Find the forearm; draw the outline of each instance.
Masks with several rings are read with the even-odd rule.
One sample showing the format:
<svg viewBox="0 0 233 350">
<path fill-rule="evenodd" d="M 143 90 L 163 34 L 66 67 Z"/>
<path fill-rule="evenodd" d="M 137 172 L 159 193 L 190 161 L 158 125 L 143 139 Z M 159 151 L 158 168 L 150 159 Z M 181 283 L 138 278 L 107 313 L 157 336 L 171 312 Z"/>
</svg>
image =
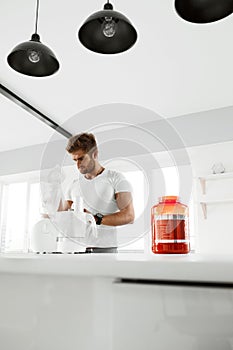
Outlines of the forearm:
<svg viewBox="0 0 233 350">
<path fill-rule="evenodd" d="M 71 208 L 73 202 L 71 201 L 64 201 L 60 200 L 59 206 L 57 210 L 58 211 L 66 211 Z"/>
<path fill-rule="evenodd" d="M 123 210 L 116 213 L 105 215 L 102 220 L 101 225 L 116 226 L 118 226 L 133 223 L 134 219 L 134 213 L 128 212 Z"/>
</svg>

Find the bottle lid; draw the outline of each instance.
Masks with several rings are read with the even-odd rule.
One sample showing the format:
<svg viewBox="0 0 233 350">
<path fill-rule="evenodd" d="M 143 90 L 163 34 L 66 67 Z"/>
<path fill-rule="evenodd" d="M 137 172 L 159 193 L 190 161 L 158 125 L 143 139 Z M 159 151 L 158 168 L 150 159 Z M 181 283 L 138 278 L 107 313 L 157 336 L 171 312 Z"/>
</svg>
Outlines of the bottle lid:
<svg viewBox="0 0 233 350">
<path fill-rule="evenodd" d="M 166 202 L 170 203 L 179 202 L 180 200 L 179 196 L 163 196 L 159 197 L 159 202 Z"/>
</svg>

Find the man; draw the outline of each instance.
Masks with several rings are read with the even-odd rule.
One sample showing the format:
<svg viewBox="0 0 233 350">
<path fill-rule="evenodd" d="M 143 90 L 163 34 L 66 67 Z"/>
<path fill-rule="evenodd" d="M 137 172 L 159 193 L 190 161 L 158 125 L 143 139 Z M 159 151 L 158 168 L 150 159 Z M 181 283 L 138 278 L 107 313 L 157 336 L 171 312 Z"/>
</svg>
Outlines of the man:
<svg viewBox="0 0 233 350">
<path fill-rule="evenodd" d="M 89 212 L 93 215 L 96 221 L 98 235 L 92 247 L 87 248 L 87 251 L 96 252 L 116 252 L 117 242 L 116 226 L 133 223 L 134 219 L 134 210 L 131 191 L 132 192 L 131 186 L 121 173 L 111 170 L 106 169 L 98 162 L 98 149 L 94 135 L 90 133 L 81 133 L 70 138 L 67 145 L 66 149 L 76 163 L 80 174 L 78 179 L 74 180 L 66 195 L 66 200 L 63 207 L 63 211 L 70 209 L 74 201 L 78 201 L 82 197 L 84 205 L 84 211 Z"/>
</svg>

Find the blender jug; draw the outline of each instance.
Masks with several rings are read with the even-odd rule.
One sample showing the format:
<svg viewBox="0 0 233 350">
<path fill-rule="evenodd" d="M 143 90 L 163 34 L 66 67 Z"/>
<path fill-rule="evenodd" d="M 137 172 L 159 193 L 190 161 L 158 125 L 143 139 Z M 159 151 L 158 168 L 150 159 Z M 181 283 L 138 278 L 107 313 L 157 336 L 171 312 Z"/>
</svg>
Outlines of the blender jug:
<svg viewBox="0 0 233 350">
<path fill-rule="evenodd" d="M 152 240 L 152 252 L 156 254 L 184 254 L 190 252 L 189 225 L 189 220 L 188 207 L 184 204 L 179 201 L 179 197 L 175 196 L 164 196 L 159 198 L 159 203 L 155 205 L 151 208 L 151 218 Z"/>
</svg>

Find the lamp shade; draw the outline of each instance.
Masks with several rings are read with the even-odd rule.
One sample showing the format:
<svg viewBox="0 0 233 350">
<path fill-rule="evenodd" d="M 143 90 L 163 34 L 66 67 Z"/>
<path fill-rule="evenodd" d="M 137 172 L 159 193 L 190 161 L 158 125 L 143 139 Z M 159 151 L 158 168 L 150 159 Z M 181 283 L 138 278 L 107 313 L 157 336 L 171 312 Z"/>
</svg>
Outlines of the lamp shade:
<svg viewBox="0 0 233 350">
<path fill-rule="evenodd" d="M 179 16 L 187 21 L 195 23 L 208 23 L 216 21 L 221 19 L 229 15 L 233 12 L 233 0 L 175 0 L 175 8 Z"/>
<path fill-rule="evenodd" d="M 8 64 L 16 71 L 23 74 L 30 76 L 40 77 L 52 75 L 54 73 L 59 69 L 59 63 L 51 49 L 50 49 L 45 45 L 40 42 L 40 38 L 38 34 L 33 34 L 30 40 L 17 45 L 7 57 Z"/>
<path fill-rule="evenodd" d="M 93 14 L 86 20 L 79 30 L 78 35 L 80 42 L 88 49 L 95 52 L 103 54 L 114 54 L 126 51 L 133 46 L 137 39 L 137 33 L 135 29 L 128 19 L 122 14 L 118 12 L 111 9 L 104 9 Z M 104 35 L 103 29 L 103 25 L 106 18 L 114 21 L 116 28 L 115 34 L 111 37 Z"/>
</svg>

